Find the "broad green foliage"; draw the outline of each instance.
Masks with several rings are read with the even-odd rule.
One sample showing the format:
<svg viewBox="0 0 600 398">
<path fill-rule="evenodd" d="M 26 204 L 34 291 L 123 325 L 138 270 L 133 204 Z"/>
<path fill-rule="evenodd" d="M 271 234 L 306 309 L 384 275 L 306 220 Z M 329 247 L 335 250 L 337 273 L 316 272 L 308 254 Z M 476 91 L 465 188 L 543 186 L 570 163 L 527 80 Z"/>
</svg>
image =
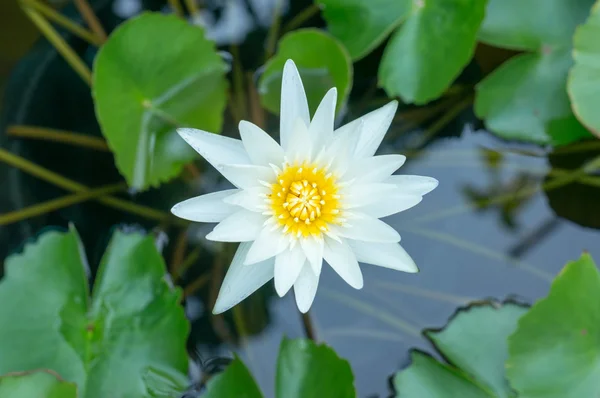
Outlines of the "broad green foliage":
<svg viewBox="0 0 600 398">
<path fill-rule="evenodd" d="M 351 61 L 346 50 L 337 40 L 320 30 L 316 29 L 301 29 L 285 35 L 279 42 L 277 54 L 267 63 L 258 83 L 261 102 L 264 107 L 275 114 L 279 114 L 280 107 L 281 85 L 284 64 L 289 59 L 293 59 L 300 73 L 307 96 L 310 110 L 312 115 L 325 94 L 331 87 L 336 87 L 338 91 L 337 112 L 340 111 L 352 87 L 353 70 Z"/>
<path fill-rule="evenodd" d="M 573 121 L 571 108 L 566 91 L 566 81 L 568 72 L 573 63 L 571 55 L 573 33 L 577 25 L 583 22 L 589 13 L 593 0 L 489 0 L 485 18 L 478 37 L 484 42 L 498 47 L 526 51 L 526 54 L 518 55 L 508 61 L 482 81 L 477 87 L 475 110 L 478 116 L 485 119 L 486 127 L 501 137 L 544 144 L 563 145 L 591 135 L 575 123 L 560 124 L 562 120 Z"/>
<path fill-rule="evenodd" d="M 97 116 L 104 135 L 115 156 L 116 165 L 129 184 L 136 189 L 145 189 L 159 184 L 177 175 L 184 165 L 195 158 L 194 151 L 176 134 L 175 127 L 194 127 L 219 134 L 223 121 L 223 113 L 226 103 L 226 65 L 216 51 L 215 44 L 205 38 L 202 28 L 190 25 L 177 17 L 151 13 L 145 13 L 129 20 L 118 27 L 101 48 L 94 63 L 93 88 Z"/>
<path fill-rule="evenodd" d="M 573 109 L 579 120 L 591 130 L 595 134 L 600 137 L 600 113 L 598 110 L 600 107 L 600 39 L 600 1 L 598 1 L 593 8 L 592 14 L 585 24 L 580 27 L 576 32 L 574 39 L 574 51 L 573 53 L 575 64 L 570 73 L 568 87 Z"/>
<path fill-rule="evenodd" d="M 353 60 L 358 60 L 365 56 L 384 40 L 390 33 L 404 21 L 411 11 L 412 7 L 412 0 L 315 0 L 321 6 L 323 16 L 327 22 L 329 31 L 344 44 Z"/>
<path fill-rule="evenodd" d="M 281 344 L 276 373 L 276 398 L 354 398 L 356 395 L 353 384 L 353 375 L 349 363 L 339 357 L 332 349 L 324 345 L 318 345 L 309 340 L 289 340 L 284 338 Z M 247 369 L 237 357 L 223 373 L 216 376 L 209 381 L 206 393 L 202 396 L 209 398 L 234 397 L 239 398 L 261 398 L 262 396 L 255 382 Z"/>
<path fill-rule="evenodd" d="M 281 344 L 277 363 L 276 392 L 278 398 L 319 398 L 323 397 L 334 398 L 354 398 L 356 394 L 353 384 L 353 376 L 351 368 L 348 362 L 339 358 L 332 349 L 324 345 L 317 345 L 308 340 L 292 340 L 284 339 Z"/>
<path fill-rule="evenodd" d="M 13 398 L 77 398 L 77 387 L 74 383 L 70 383 L 60 379 L 55 375 L 47 371 L 36 371 L 34 372 L 25 372 L 8 374 L 0 377 L 0 397 Z"/>
<path fill-rule="evenodd" d="M 591 257 L 585 253 L 578 261 L 569 263 L 557 277 L 553 283 L 548 296 L 535 304 L 528 313 L 520 319 L 517 332 L 510 337 L 509 342 L 510 357 L 507 363 L 507 375 L 511 384 L 519 394 L 519 398 L 565 398 L 596 397 L 600 395 L 600 349 L 598 345 L 600 338 L 600 274 Z"/>
<path fill-rule="evenodd" d="M 404 24 L 392 37 L 386 48 L 379 70 L 380 84 L 390 97 L 400 96 L 404 102 L 420 104 L 428 102 L 440 96 L 456 78 L 472 58 L 478 29 L 484 17 L 485 0 L 422 0 L 422 6 L 415 6 Z"/>
<path fill-rule="evenodd" d="M 526 308 L 515 304 L 507 303 L 498 308 L 496 304 L 477 305 L 461 311 L 452 319 L 446 328 L 440 331 L 430 331 L 426 334 L 439 351 L 452 365 L 443 364 L 420 352 L 413 352 L 411 366 L 395 375 L 394 381 L 397 397 L 408 398 L 421 398 L 425 397 L 448 398 L 458 397 L 471 398 L 488 397 L 507 398 L 512 396 L 510 387 L 504 379 L 504 366 L 507 356 L 507 338 L 515 330 L 518 318 L 526 312 Z"/>
<path fill-rule="evenodd" d="M 26 245 L 22 253 L 11 256 L 6 261 L 6 274 L 0 285 L 0 302 L 11 304 L 0 306 L 0 374 L 41 369 L 49 369 L 58 373 L 63 379 L 77 384 L 79 398 L 146 397 L 160 392 L 148 390 L 155 387 L 157 378 L 163 380 L 159 387 L 167 391 L 177 391 L 185 386 L 188 361 L 185 346 L 189 326 L 179 302 L 181 295 L 180 291 L 169 286 L 165 280 L 165 266 L 152 237 L 134 233 L 115 232 L 102 259 L 91 298 L 88 291 L 88 275 L 87 262 L 77 233 L 72 230 L 64 233 L 53 231 L 42 234 L 37 241 Z"/>
<path fill-rule="evenodd" d="M 386 91 L 389 96 L 400 96 L 405 102 L 421 104 L 428 102 L 440 96 L 460 73 L 473 56 L 477 32 L 483 19 L 486 0 L 353 0 L 349 1 L 333 0 L 317 0 L 323 8 L 323 15 L 332 34 L 338 38 L 348 49 L 353 59 L 359 59 L 368 53 L 392 33 L 391 42 L 387 45 L 379 70 L 379 83 Z M 394 29 L 403 25 L 393 33 Z"/>
</svg>

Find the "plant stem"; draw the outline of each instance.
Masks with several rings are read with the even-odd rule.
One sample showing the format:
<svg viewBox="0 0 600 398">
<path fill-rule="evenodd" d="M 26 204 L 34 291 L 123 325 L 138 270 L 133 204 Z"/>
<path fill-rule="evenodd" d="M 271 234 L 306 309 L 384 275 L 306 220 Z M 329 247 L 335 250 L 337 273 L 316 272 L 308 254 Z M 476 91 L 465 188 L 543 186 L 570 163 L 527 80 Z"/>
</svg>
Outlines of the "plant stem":
<svg viewBox="0 0 600 398">
<path fill-rule="evenodd" d="M 78 183 L 42 167 L 25 159 L 0 148 L 0 160 L 25 172 L 69 191 L 80 193 L 89 191 L 88 187 L 82 184 Z M 134 214 L 149 219 L 161 221 L 168 221 L 177 225 L 186 226 L 188 223 L 183 220 L 173 218 L 170 214 L 145 206 L 140 205 L 110 196 L 104 196 L 93 199 L 108 206 Z"/>
<path fill-rule="evenodd" d="M 200 9 L 197 4 L 196 1 L 197 0 L 184 0 L 185 5 L 188 10 L 189 14 L 194 17 L 200 14 Z"/>
<path fill-rule="evenodd" d="M 92 8 L 86 0 L 73 0 L 80 13 L 90 29 L 100 41 L 103 44 L 107 39 L 107 35 L 100 22 L 94 12 Z"/>
<path fill-rule="evenodd" d="M 239 113 L 240 120 L 245 118 L 247 114 L 246 99 L 245 91 L 244 86 L 244 75 L 241 62 L 241 58 L 239 52 L 239 48 L 237 45 L 233 45 L 229 48 L 233 57 L 233 89 L 234 87 L 233 99 L 237 102 L 236 106 Z"/>
<path fill-rule="evenodd" d="M 273 12 L 273 18 L 271 26 L 268 33 L 266 46 L 265 53 L 265 60 L 268 60 L 274 53 L 278 38 L 280 29 L 281 22 L 282 0 L 275 0 L 275 4 Z"/>
<path fill-rule="evenodd" d="M 206 273 L 201 275 L 185 287 L 183 292 L 184 298 L 186 298 L 192 295 L 198 290 L 205 286 L 210 280 L 210 278 L 211 278 L 209 273 Z"/>
<path fill-rule="evenodd" d="M 22 9 L 47 39 L 56 49 L 79 76 L 89 85 L 91 85 L 91 72 L 89 68 L 63 38 L 56 31 L 51 25 L 39 12 L 28 6 L 22 4 Z"/>
<path fill-rule="evenodd" d="M 248 93 L 250 108 L 251 119 L 254 124 L 264 129 L 265 127 L 265 114 L 264 110 L 261 105 L 259 95 L 253 79 L 253 75 L 251 72 L 247 72 L 246 78 L 248 85 Z"/>
<path fill-rule="evenodd" d="M 422 146 L 435 137 L 436 134 L 459 115 L 462 111 L 468 107 L 473 103 L 474 97 L 473 95 L 469 95 L 457 103 L 445 113 L 437 120 L 430 126 L 428 127 L 421 137 L 420 143 L 415 146 Z"/>
<path fill-rule="evenodd" d="M 179 2 L 179 0 L 168 0 L 169 3 L 175 14 L 179 17 L 183 18 L 184 15 L 182 6 L 181 5 Z"/>
<path fill-rule="evenodd" d="M 35 205 L 16 211 L 1 215 L 0 216 L 0 226 L 6 225 L 33 217 L 39 216 L 50 212 L 92 199 L 128 189 L 126 183 L 118 183 L 83 192 L 76 193 Z"/>
<path fill-rule="evenodd" d="M 309 312 L 305 312 L 307 313 L 300 313 L 301 315 L 304 332 L 307 338 L 313 341 L 316 341 L 316 336 L 314 327 Z"/>
<path fill-rule="evenodd" d="M 108 145 L 106 143 L 103 139 L 78 133 L 64 131 L 32 126 L 20 125 L 13 125 L 7 127 L 7 134 L 16 137 L 37 139 L 64 143 L 66 144 L 84 147 L 102 151 L 109 151 Z"/>
<path fill-rule="evenodd" d="M 93 45 L 98 46 L 102 44 L 102 40 L 89 31 L 63 15 L 51 7 L 37 0 L 21 0 L 22 3 L 38 11 L 45 16 L 45 17 L 61 26 L 73 34 Z"/>
<path fill-rule="evenodd" d="M 313 3 L 313 4 L 307 7 L 302 11 L 296 15 L 293 19 L 284 26 L 282 30 L 282 34 L 284 34 L 299 27 L 304 24 L 307 20 L 311 18 L 315 15 L 321 11 L 319 5 Z"/>
<path fill-rule="evenodd" d="M 174 282 L 178 282 L 185 273 L 196 261 L 199 257 L 201 252 L 199 248 L 196 248 L 185 257 L 181 263 L 174 267 L 172 271 L 172 275 Z"/>
</svg>

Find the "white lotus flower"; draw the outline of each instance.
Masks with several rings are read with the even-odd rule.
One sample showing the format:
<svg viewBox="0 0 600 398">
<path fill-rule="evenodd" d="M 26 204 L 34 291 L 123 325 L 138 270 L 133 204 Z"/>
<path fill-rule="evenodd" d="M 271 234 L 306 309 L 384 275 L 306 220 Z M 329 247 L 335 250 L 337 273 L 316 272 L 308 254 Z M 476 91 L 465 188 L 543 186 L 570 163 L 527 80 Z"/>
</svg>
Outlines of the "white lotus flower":
<svg viewBox="0 0 600 398">
<path fill-rule="evenodd" d="M 219 222 L 206 239 L 224 242 L 241 242 L 222 284 L 213 312 L 217 314 L 228 310 L 273 278 L 278 295 L 283 297 L 293 286 L 298 309 L 306 313 L 314 300 L 324 259 L 351 287 L 361 289 L 364 281 L 358 261 L 407 272 L 418 272 L 415 263 L 399 244 L 400 236 L 393 228 L 379 219 L 413 207 L 439 183 L 430 177 L 391 175 L 406 161 L 403 155 L 373 156 L 393 119 L 398 103 L 394 101 L 334 131 L 334 121 L 337 92 L 334 87 L 324 96 L 311 121 L 305 92 L 295 64 L 289 59 L 284 66 L 281 97 L 280 144 L 254 124 L 244 121 L 239 124 L 241 140 L 234 139 L 194 129 L 182 128 L 177 131 L 190 145 L 237 188 L 199 196 L 177 204 L 171 211 L 178 217 L 198 222 Z"/>
</svg>

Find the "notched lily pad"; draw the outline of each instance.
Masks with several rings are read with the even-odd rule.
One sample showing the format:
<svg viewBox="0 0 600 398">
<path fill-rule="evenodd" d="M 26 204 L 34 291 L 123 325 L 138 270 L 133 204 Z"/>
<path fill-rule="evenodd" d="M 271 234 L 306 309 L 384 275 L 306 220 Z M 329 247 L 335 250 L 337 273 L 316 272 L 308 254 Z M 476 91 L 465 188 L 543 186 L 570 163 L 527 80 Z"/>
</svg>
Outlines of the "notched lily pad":
<svg viewBox="0 0 600 398">
<path fill-rule="evenodd" d="M 202 28 L 190 25 L 175 16 L 150 13 L 128 20 L 116 29 L 99 51 L 94 64 L 93 79 L 93 91 L 97 115 L 103 134 L 115 156 L 116 165 L 131 187 L 142 190 L 159 184 L 176 176 L 185 164 L 195 159 L 195 153 L 175 132 L 176 127 L 193 127 L 216 133 L 221 131 L 226 100 L 226 65 L 217 52 L 214 43 L 206 39 Z"/>
<path fill-rule="evenodd" d="M 0 397 L 15 398 L 77 398 L 77 386 L 73 383 L 67 382 L 61 379 L 59 375 L 51 371 L 45 370 L 40 370 L 29 372 L 18 372 L 10 373 L 0 376 Z"/>
</svg>

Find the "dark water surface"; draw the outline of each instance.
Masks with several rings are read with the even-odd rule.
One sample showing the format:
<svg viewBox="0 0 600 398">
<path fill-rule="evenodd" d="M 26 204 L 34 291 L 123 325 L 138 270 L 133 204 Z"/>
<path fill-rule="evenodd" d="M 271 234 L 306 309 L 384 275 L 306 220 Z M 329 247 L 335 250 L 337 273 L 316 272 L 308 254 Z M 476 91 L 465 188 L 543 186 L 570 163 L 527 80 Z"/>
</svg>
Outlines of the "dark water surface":
<svg viewBox="0 0 600 398">
<path fill-rule="evenodd" d="M 422 137 L 421 129 L 401 134 L 402 120 L 395 124 L 379 153 L 409 153 L 409 158 L 398 174 L 415 174 L 436 177 L 441 183 L 420 205 L 386 220 L 402 234 L 402 244 L 422 270 L 417 274 L 408 274 L 364 264 L 365 287 L 358 292 L 344 283 L 329 267 L 324 267 L 319 290 L 311 311 L 318 339 L 328 343 L 353 365 L 359 397 L 389 395 L 388 377 L 407 363 L 410 348 L 432 350 L 420 333 L 423 328 L 441 328 L 457 308 L 474 300 L 515 298 L 527 304 L 546 294 L 551 280 L 566 262 L 577 258 L 584 249 L 600 260 L 600 232 L 556 216 L 540 186 L 550 169 L 547 157 L 515 153 L 515 148 L 482 131 L 467 109 L 455 123 L 451 123 L 415 155 L 415 141 Z M 28 124 L 99 135 L 89 90 L 46 43 L 39 43 L 14 70 L 3 100 L 0 145 L 52 170 L 93 187 L 119 180 L 110 154 L 56 144 L 19 140 L 5 136 L 4 129 L 11 124 Z M 291 294 L 278 300 L 270 283 L 239 306 L 247 336 L 240 338 L 239 319 L 230 311 L 217 321 L 209 317 L 211 297 L 221 282 L 212 277 L 184 303 L 193 326 L 188 348 L 203 360 L 238 352 L 247 363 L 267 397 L 273 397 L 276 355 L 282 336 L 301 337 L 304 332 Z M 182 231 L 90 203 L 86 203 L 0 229 L 0 252 L 3 258 L 46 226 L 63 226 L 73 221 L 83 238 L 91 265 L 97 264 L 114 224 L 130 224 L 166 232 L 170 242 L 164 251 L 168 265 Z M 0 165 L 0 212 L 6 212 L 63 195 L 64 191 L 4 165 Z M 203 167 L 201 180 L 173 182 L 160 189 L 133 196 L 135 201 L 166 210 L 182 199 L 223 188 L 215 171 Z M 189 229 L 187 254 L 199 249 L 198 257 L 184 277 L 181 285 L 188 286 L 200 276 L 213 275 L 221 247 L 203 239 L 212 226 L 195 224 Z M 356 90 L 349 107 L 354 118 L 374 106 L 361 106 L 375 78 L 372 59 L 367 59 L 356 65 Z M 264 39 L 268 25 L 249 26 L 242 53 L 246 68 L 251 71 L 260 65 L 250 54 Z M 600 217 L 597 197 L 592 190 L 588 197 L 574 196 L 566 211 L 584 209 L 590 220 Z M 109 28 L 120 22 L 109 1 L 98 2 L 101 18 Z M 75 40 L 72 45 L 90 63 L 95 51 Z M 495 198 L 496 205 L 480 208 L 474 202 L 483 198 Z M 226 122 L 225 133 L 238 137 L 233 122 Z M 161 9 L 162 2 L 143 2 L 144 8 Z M 301 2 L 285 8 L 291 13 L 309 2 Z M 231 33 L 222 41 L 229 44 L 236 36 Z M 561 188 L 562 195 L 570 198 L 570 188 Z M 270 126 L 277 126 L 277 118 L 270 118 Z M 542 153 L 542 149 L 531 147 L 525 149 Z M 382 101 L 378 91 L 372 101 Z M 224 18 L 222 9 L 214 15 Z M 264 21 L 260 13 L 253 17 Z"/>
</svg>

